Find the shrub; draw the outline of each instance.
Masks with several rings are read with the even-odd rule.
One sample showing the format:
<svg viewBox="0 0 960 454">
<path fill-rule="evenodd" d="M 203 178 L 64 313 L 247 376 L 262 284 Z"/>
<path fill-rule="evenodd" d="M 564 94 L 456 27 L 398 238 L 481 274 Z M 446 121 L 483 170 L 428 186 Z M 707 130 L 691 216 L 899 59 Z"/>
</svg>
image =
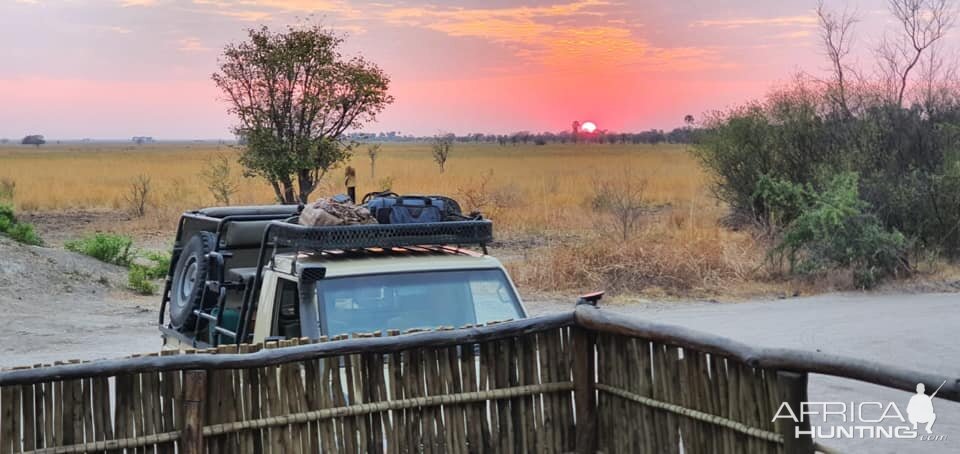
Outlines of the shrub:
<svg viewBox="0 0 960 454">
<path fill-rule="evenodd" d="M 753 197 L 756 205 L 760 207 L 760 211 L 766 214 L 765 218 L 759 221 L 772 230 L 776 230 L 788 224 L 801 215 L 811 202 L 811 195 L 812 189 L 809 185 L 802 185 L 762 175 L 757 182 Z"/>
<path fill-rule="evenodd" d="M 166 277 L 168 271 L 171 263 L 171 256 L 169 253 L 150 251 L 144 253 L 145 258 L 152 262 L 149 266 L 144 266 L 147 277 L 151 279 L 160 279 Z"/>
<path fill-rule="evenodd" d="M 25 223 L 16 223 L 5 232 L 11 238 L 18 242 L 30 245 L 38 246 L 43 244 L 42 240 L 35 231 L 33 225 Z"/>
<path fill-rule="evenodd" d="M 960 91 L 953 88 L 943 100 L 902 107 L 865 87 L 855 110 L 845 112 L 832 105 L 828 95 L 801 80 L 787 89 L 774 92 L 764 100 L 708 118 L 705 130 L 699 135 L 695 152 L 704 166 L 715 178 L 714 193 L 731 207 L 732 219 L 782 227 L 798 217 L 797 207 L 804 204 L 803 194 L 813 191 L 824 192 L 827 180 L 818 176 L 854 171 L 859 177 L 859 198 L 865 202 L 860 213 L 874 217 L 866 223 L 879 223 L 880 231 L 901 232 L 919 249 L 940 251 L 948 257 L 960 257 L 960 101 Z"/>
<path fill-rule="evenodd" d="M 832 178 L 824 191 L 817 193 L 805 192 L 811 201 L 785 230 L 782 240 L 771 252 L 785 254 L 789 261 L 791 271 L 800 274 L 818 273 L 835 268 L 848 268 L 853 271 L 855 283 L 860 288 L 872 288 L 882 279 L 911 271 L 906 257 L 907 241 L 899 231 L 885 229 L 876 216 L 863 212 L 870 206 L 859 198 L 858 179 L 856 173 L 842 173 Z"/>
<path fill-rule="evenodd" d="M 594 180 L 593 193 L 588 201 L 592 210 L 600 216 L 599 220 L 605 223 L 607 228 L 617 232 L 623 241 L 628 240 L 637 230 L 644 215 L 648 213 L 650 206 L 646 196 L 648 181 L 646 177 L 636 175 L 628 170 L 618 179 L 604 180 Z"/>
<path fill-rule="evenodd" d="M 687 236 L 672 229 L 654 228 L 642 230 L 635 238 L 625 242 L 602 238 L 581 238 L 571 243 L 548 247 L 508 265 L 512 275 L 522 287 L 547 291 L 579 292 L 606 290 L 615 294 L 643 292 L 685 295 L 726 292 L 755 277 L 756 271 L 762 267 L 762 252 L 756 249 L 758 244 L 746 235 L 715 230 L 716 235 L 699 232 Z"/>
<path fill-rule="evenodd" d="M 130 185 L 124 198 L 132 214 L 138 217 L 143 217 L 146 212 L 146 208 L 150 198 L 151 190 L 151 180 L 149 176 L 145 175 L 139 175 L 131 181 Z"/>
<path fill-rule="evenodd" d="M 236 180 L 232 167 L 232 160 L 227 154 L 218 154 L 205 163 L 200 175 L 217 204 L 230 206 L 234 196 L 239 188 L 239 184 Z"/>
<path fill-rule="evenodd" d="M 13 209 L 10 205 L 0 204 L 0 233 L 5 233 L 12 227 L 17 224 L 17 220 Z"/>
<path fill-rule="evenodd" d="M 65 248 L 71 251 L 90 256 L 102 261 L 122 266 L 130 266 L 134 255 L 131 249 L 132 241 L 129 237 L 121 235 L 109 233 L 97 233 L 77 240 L 72 240 L 65 242 Z"/>
<path fill-rule="evenodd" d="M 36 232 L 33 225 L 27 223 L 19 222 L 12 207 L 4 204 L 0 204 L 0 233 L 4 234 L 14 240 L 25 244 L 38 246 L 43 244 L 42 240 Z"/>
<path fill-rule="evenodd" d="M 151 295 L 155 293 L 157 288 L 151 279 L 151 268 L 137 264 L 131 264 L 128 275 L 128 285 L 131 290 L 143 295 Z"/>
</svg>

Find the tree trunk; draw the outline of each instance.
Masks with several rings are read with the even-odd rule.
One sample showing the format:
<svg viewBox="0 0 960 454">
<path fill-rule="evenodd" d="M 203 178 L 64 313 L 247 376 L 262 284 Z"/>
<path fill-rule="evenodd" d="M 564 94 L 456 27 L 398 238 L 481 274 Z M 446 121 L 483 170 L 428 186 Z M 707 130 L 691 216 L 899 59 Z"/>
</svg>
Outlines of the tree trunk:
<svg viewBox="0 0 960 454">
<path fill-rule="evenodd" d="M 283 203 L 290 204 L 295 204 L 299 203 L 299 201 L 295 194 L 293 183 L 289 176 L 285 176 L 280 179 L 281 187 L 283 191 Z"/>
<path fill-rule="evenodd" d="M 270 183 L 275 193 L 275 195 L 277 203 L 284 203 L 284 198 L 283 193 L 277 181 L 271 179 Z"/>
<path fill-rule="evenodd" d="M 310 170 L 300 170 L 298 173 L 299 197 L 299 203 L 308 203 L 309 197 L 316 187 L 316 182 L 310 174 Z"/>
</svg>

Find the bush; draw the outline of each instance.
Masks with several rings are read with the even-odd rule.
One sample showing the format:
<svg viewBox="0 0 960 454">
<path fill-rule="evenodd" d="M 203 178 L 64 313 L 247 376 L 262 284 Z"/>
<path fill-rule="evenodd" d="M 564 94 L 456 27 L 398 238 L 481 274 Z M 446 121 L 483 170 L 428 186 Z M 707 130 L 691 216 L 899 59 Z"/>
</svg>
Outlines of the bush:
<svg viewBox="0 0 960 454">
<path fill-rule="evenodd" d="M 623 241 L 630 239 L 639 227 L 642 219 L 650 210 L 650 204 L 646 195 L 648 180 L 646 176 L 639 176 L 628 170 L 619 178 L 595 180 L 593 184 L 593 193 L 588 201 L 591 208 L 598 216 L 598 220 L 602 223 L 601 230 L 617 232 Z"/>
<path fill-rule="evenodd" d="M 144 257 L 153 263 L 148 266 L 144 266 L 146 275 L 149 279 L 160 279 L 166 277 L 171 263 L 171 255 L 168 253 L 151 251 L 147 251 L 144 255 Z"/>
<path fill-rule="evenodd" d="M 131 250 L 132 240 L 128 237 L 121 235 L 109 233 L 98 233 L 79 239 L 65 242 L 65 248 L 71 251 L 90 256 L 102 261 L 122 266 L 130 266 L 134 255 Z"/>
<path fill-rule="evenodd" d="M 150 268 L 139 264 L 131 264 L 128 275 L 128 285 L 131 290 L 143 295 L 151 295 L 155 293 L 157 289 L 156 285 L 152 281 Z"/>
<path fill-rule="evenodd" d="M 774 248 L 773 254 L 782 253 L 788 258 L 791 272 L 802 274 L 818 273 L 837 268 L 847 268 L 853 271 L 855 283 L 860 288 L 871 288 L 883 279 L 911 271 L 906 257 L 907 241 L 899 231 L 885 229 L 876 216 L 864 212 L 869 206 L 859 197 L 858 180 L 856 173 L 843 173 L 832 178 L 824 191 L 817 193 L 795 187 L 787 193 L 803 193 L 802 199 L 810 199 L 809 203 L 804 204 L 798 216 L 786 227 L 781 243 Z M 790 187 L 789 183 L 779 182 L 780 187 Z"/>
<path fill-rule="evenodd" d="M 17 224 L 17 220 L 13 209 L 10 205 L 0 204 L 0 233 L 5 233 L 12 227 Z"/>
<path fill-rule="evenodd" d="M 715 230 L 719 235 L 702 234 L 686 235 L 672 229 L 654 228 L 641 230 L 636 237 L 627 242 L 613 241 L 603 237 L 578 239 L 574 242 L 550 247 L 538 251 L 525 259 L 508 265 L 512 276 L 522 287 L 544 291 L 582 292 L 604 290 L 613 293 L 643 293 L 681 295 L 686 296 L 729 292 L 755 276 L 755 272 L 762 267 L 762 251 L 757 250 L 757 243 L 746 235 Z"/>
<path fill-rule="evenodd" d="M 201 179 L 205 182 L 207 188 L 218 204 L 230 206 L 234 196 L 239 189 L 239 184 L 236 180 L 232 167 L 233 160 L 227 154 L 218 154 L 206 162 L 200 174 Z"/>
<path fill-rule="evenodd" d="M 38 246 L 43 244 L 42 240 L 36 232 L 33 225 L 27 223 L 19 222 L 12 207 L 4 204 L 0 204 L 0 233 L 4 234 L 14 240 L 25 244 Z"/>
<path fill-rule="evenodd" d="M 43 244 L 41 239 L 34 229 L 33 225 L 25 223 L 16 223 L 5 232 L 8 236 L 18 242 L 30 245 L 38 246 Z"/>
<path fill-rule="evenodd" d="M 127 192 L 123 197 L 133 215 L 137 217 L 143 217 L 146 212 L 146 208 L 149 202 L 151 194 L 151 180 L 149 176 L 145 175 L 139 175 L 131 181 Z"/>
<path fill-rule="evenodd" d="M 761 211 L 767 216 L 759 221 L 772 230 L 776 230 L 788 224 L 800 216 L 805 209 L 810 205 L 812 189 L 810 185 L 801 185 L 771 177 L 763 174 L 757 182 L 756 188 L 752 196 Z"/>
<path fill-rule="evenodd" d="M 864 88 L 856 109 L 850 112 L 839 111 L 823 92 L 800 80 L 789 88 L 773 92 L 764 100 L 708 118 L 694 151 L 705 167 L 715 178 L 715 194 L 731 207 L 731 219 L 780 228 L 800 217 L 798 207 L 810 203 L 802 194 L 823 193 L 830 178 L 819 177 L 854 171 L 859 177 L 858 197 L 867 204 L 859 208 L 865 223 L 886 232 L 902 232 L 918 250 L 939 251 L 949 257 L 960 258 L 960 101 L 960 91 L 953 89 L 945 100 L 901 107 Z"/>
</svg>

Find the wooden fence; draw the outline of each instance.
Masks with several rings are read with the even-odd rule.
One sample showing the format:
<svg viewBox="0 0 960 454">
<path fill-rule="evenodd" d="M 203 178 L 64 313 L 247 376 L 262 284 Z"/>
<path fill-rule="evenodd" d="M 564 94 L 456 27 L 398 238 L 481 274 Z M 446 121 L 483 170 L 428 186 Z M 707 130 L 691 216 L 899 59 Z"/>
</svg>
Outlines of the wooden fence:
<svg viewBox="0 0 960 454">
<path fill-rule="evenodd" d="M 941 378 L 843 358 L 789 351 L 755 349 L 717 337 L 613 316 L 591 306 L 579 306 L 573 312 L 479 327 L 411 333 L 364 334 L 330 341 L 291 340 L 259 346 L 222 347 L 212 351 L 58 365 L 0 372 L 0 452 L 265 453 L 310 452 L 442 453 L 531 452 L 772 452 L 814 452 L 812 440 L 793 437 L 793 425 L 769 423 L 781 401 L 798 403 L 805 398 L 807 372 L 826 373 L 909 390 L 919 381 L 940 383 Z M 937 395 L 958 401 L 960 387 L 953 379 Z"/>
</svg>

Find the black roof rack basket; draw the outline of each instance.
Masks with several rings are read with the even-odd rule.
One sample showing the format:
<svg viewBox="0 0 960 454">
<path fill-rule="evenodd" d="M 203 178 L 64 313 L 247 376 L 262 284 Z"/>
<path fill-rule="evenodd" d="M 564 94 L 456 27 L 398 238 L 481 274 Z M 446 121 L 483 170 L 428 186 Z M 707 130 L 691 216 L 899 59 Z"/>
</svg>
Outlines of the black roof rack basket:
<svg viewBox="0 0 960 454">
<path fill-rule="evenodd" d="M 277 246 L 286 246 L 301 249 L 327 250 L 373 248 L 384 248 L 425 245 L 477 245 L 484 247 L 493 240 L 493 231 L 492 222 L 488 220 L 467 220 L 429 223 L 407 224 L 375 224 L 309 227 L 277 221 L 272 222 L 265 232 L 264 244 L 269 242 Z"/>
</svg>

